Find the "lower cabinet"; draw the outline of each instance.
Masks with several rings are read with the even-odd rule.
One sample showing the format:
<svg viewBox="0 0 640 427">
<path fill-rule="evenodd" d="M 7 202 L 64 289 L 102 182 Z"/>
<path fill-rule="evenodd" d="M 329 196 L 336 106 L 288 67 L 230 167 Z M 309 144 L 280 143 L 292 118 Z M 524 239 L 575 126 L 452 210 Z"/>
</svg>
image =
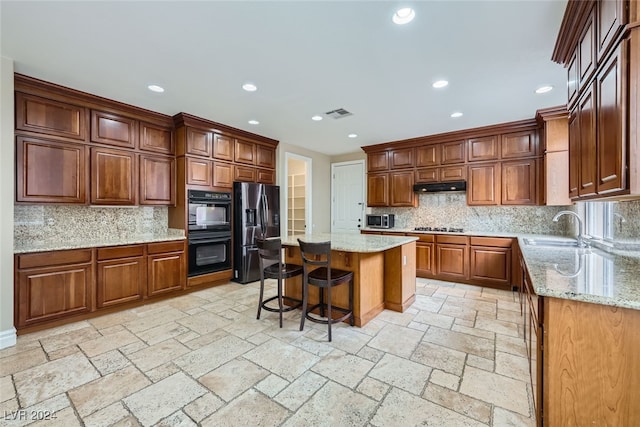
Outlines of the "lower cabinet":
<svg viewBox="0 0 640 427">
<path fill-rule="evenodd" d="M 186 257 L 184 248 L 184 244 L 181 240 L 180 242 L 168 242 L 148 244 L 147 271 L 147 296 L 151 297 L 173 291 L 184 289 L 186 286 Z"/>
<path fill-rule="evenodd" d="M 485 282 L 494 284 L 511 285 L 511 275 L 512 239 L 504 238 L 471 237 L 470 258 L 470 279 L 480 283 Z"/>
<path fill-rule="evenodd" d="M 416 237 L 419 239 L 416 243 L 416 275 L 419 277 L 433 277 L 435 273 L 435 266 L 434 235 L 422 234 L 411 234 L 409 233 L 406 235 Z"/>
<path fill-rule="evenodd" d="M 16 261 L 15 288 L 15 323 L 18 328 L 55 320 L 92 311 L 91 300 L 94 281 L 93 276 L 93 257 L 91 248 L 81 250 L 59 251 L 52 253 L 41 253 L 20 255 Z"/>
<path fill-rule="evenodd" d="M 436 274 L 439 279 L 450 280 L 467 280 L 469 276 L 469 264 L 468 259 L 469 255 L 469 238 L 466 236 L 442 235 L 436 235 Z"/>
<path fill-rule="evenodd" d="M 143 299 L 146 280 L 146 264 L 144 256 L 145 250 L 144 245 L 129 246 L 106 248 L 98 248 L 97 253 L 96 299 L 98 308 L 105 307 Z"/>
</svg>

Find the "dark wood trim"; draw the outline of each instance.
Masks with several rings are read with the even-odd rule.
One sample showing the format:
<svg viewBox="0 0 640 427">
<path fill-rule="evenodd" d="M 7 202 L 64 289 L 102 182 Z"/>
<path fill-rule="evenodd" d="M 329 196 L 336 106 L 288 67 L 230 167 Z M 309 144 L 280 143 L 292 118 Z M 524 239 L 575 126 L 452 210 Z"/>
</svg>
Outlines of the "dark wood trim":
<svg viewBox="0 0 640 427">
<path fill-rule="evenodd" d="M 546 121 L 564 118 L 569 118 L 569 112 L 566 105 L 561 105 L 559 106 L 551 107 L 540 109 L 536 111 L 536 118 L 537 122 L 541 125 Z"/>
<path fill-rule="evenodd" d="M 559 32 L 551 59 L 555 62 L 562 64 L 566 66 L 569 62 L 576 46 L 582 29 L 586 21 L 595 2 L 594 0 L 582 0 L 580 1 L 570 0 L 567 5 L 559 31 Z"/>
<path fill-rule="evenodd" d="M 239 137 L 245 140 L 252 142 L 271 146 L 276 148 L 280 141 L 252 133 L 226 125 L 192 115 L 184 112 L 181 112 L 173 116 L 174 125 L 177 128 L 181 126 L 189 126 L 208 130 L 216 133 L 229 134 L 235 137 Z"/>
<path fill-rule="evenodd" d="M 449 132 L 424 136 L 397 141 L 388 142 L 374 145 L 362 146 L 361 149 L 367 153 L 378 151 L 400 148 L 406 148 L 416 146 L 434 144 L 446 142 L 451 142 L 472 137 L 478 137 L 495 134 L 499 134 L 536 129 L 538 125 L 535 118 L 504 123 Z"/>
</svg>

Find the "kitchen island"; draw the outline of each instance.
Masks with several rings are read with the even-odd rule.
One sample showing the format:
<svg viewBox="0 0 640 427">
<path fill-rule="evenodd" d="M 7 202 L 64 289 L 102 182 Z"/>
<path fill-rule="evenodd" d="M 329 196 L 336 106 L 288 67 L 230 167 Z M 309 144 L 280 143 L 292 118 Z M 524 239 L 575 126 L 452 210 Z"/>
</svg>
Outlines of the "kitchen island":
<svg viewBox="0 0 640 427">
<path fill-rule="evenodd" d="M 364 326 L 385 308 L 400 312 L 405 311 L 415 300 L 416 272 L 416 237 L 406 236 L 385 236 L 335 233 L 315 233 L 290 236 L 282 239 L 282 244 L 285 249 L 285 262 L 302 264 L 299 247 L 298 238 L 306 242 L 322 242 L 331 241 L 332 255 L 331 266 L 337 268 L 354 272 L 354 320 L 356 326 Z M 286 279 L 285 296 L 302 299 L 302 276 Z M 348 290 L 346 286 L 338 286 L 332 294 L 332 304 L 341 307 L 348 307 Z M 314 304 L 318 299 L 318 289 L 312 286 L 309 290 L 309 303 Z"/>
</svg>

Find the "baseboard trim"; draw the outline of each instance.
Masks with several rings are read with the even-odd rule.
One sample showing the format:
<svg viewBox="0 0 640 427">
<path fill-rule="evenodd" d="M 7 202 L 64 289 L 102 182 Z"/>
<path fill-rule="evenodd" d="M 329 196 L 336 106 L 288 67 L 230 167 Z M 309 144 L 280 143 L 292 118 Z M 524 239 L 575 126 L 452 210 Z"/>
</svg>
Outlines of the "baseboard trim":
<svg viewBox="0 0 640 427">
<path fill-rule="evenodd" d="M 17 334 L 16 330 L 13 326 L 10 330 L 0 331 L 0 349 L 2 349 L 16 345 L 17 339 Z"/>
</svg>

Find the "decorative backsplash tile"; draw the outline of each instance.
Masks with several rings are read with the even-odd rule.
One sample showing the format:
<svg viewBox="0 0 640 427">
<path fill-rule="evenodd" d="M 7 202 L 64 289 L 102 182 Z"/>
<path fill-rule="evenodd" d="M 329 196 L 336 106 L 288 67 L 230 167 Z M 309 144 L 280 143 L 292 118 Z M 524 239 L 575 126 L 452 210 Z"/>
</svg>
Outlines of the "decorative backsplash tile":
<svg viewBox="0 0 640 427">
<path fill-rule="evenodd" d="M 58 205 L 14 205 L 14 237 L 19 240 L 42 240 L 49 239 L 53 236 L 60 238 L 68 237 L 73 240 L 81 239 L 93 240 L 103 238 L 121 238 L 131 235 L 150 234 L 166 232 L 168 225 L 168 207 L 152 207 L 148 206 L 132 207 L 101 207 Z"/>
<path fill-rule="evenodd" d="M 432 194 L 419 194 L 419 203 L 418 208 L 372 208 L 372 213 L 395 213 L 395 228 L 411 228 L 423 226 L 448 227 L 462 228 L 466 231 L 481 231 L 565 235 L 574 234 L 574 228 L 566 221 L 561 221 L 554 223 L 552 219 L 556 213 L 562 210 L 573 210 L 573 206 L 467 206 L 465 193 L 434 193 Z"/>
</svg>

